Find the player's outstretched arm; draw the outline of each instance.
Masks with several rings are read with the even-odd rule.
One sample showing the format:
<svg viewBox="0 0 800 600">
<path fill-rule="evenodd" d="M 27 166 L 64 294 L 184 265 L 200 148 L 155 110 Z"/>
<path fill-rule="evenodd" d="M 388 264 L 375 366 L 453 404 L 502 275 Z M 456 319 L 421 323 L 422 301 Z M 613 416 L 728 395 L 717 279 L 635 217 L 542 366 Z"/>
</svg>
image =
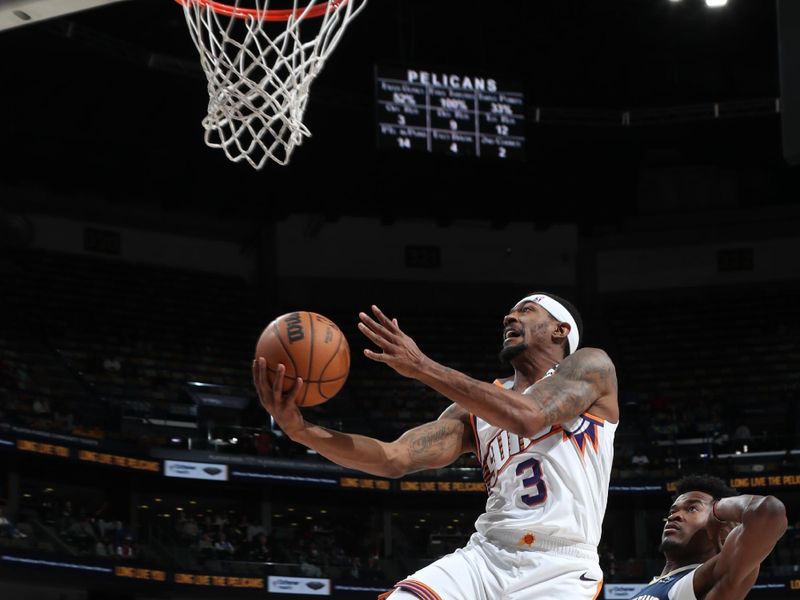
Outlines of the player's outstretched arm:
<svg viewBox="0 0 800 600">
<path fill-rule="evenodd" d="M 385 442 L 365 436 L 341 432 L 316 425 L 305 420 L 295 402 L 303 385 L 300 377 L 291 392 L 283 394 L 281 388 L 285 366 L 279 365 L 274 385 L 268 382 L 265 360 L 260 359 L 253 362 L 253 380 L 261 403 L 289 438 L 310 448 L 337 464 L 378 476 L 396 478 L 412 472 L 449 465 L 461 455 L 475 450 L 467 412 L 456 405 L 449 406 L 436 421 L 421 425 L 408 431 L 393 442 Z"/>
<path fill-rule="evenodd" d="M 746 597 L 758 575 L 761 563 L 767 557 L 787 529 L 787 521 L 785 508 L 782 502 L 773 496 L 743 495 L 724 498 L 707 507 L 708 513 L 706 530 L 713 539 L 719 539 L 726 531 L 730 530 L 722 545 L 720 553 L 707 561 L 696 570 L 693 583 L 697 598 L 701 600 L 738 600 Z"/>
<path fill-rule="evenodd" d="M 359 330 L 378 346 L 383 352 L 363 351 L 368 358 L 388 365 L 402 375 L 419 380 L 461 406 L 466 410 L 499 427 L 522 436 L 530 437 L 548 426 L 569 421 L 591 408 L 599 407 L 598 415 L 615 422 L 618 417 L 616 372 L 612 362 L 604 351 L 594 348 L 583 348 L 564 359 L 554 375 L 540 382 L 526 395 L 474 379 L 460 372 L 437 363 L 422 353 L 414 341 L 401 330 L 396 320 L 390 320 L 374 305 L 375 320 L 361 312 Z"/>
</svg>

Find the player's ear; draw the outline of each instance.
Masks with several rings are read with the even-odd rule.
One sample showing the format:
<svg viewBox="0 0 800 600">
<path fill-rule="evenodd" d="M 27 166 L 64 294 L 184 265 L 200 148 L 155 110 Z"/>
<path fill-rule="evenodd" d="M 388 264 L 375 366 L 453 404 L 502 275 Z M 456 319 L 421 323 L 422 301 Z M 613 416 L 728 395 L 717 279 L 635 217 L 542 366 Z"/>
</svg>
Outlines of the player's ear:
<svg viewBox="0 0 800 600">
<path fill-rule="evenodd" d="M 553 332 L 553 338 L 559 340 L 567 338 L 571 330 L 570 324 L 565 322 L 557 322 L 555 328 Z"/>
</svg>

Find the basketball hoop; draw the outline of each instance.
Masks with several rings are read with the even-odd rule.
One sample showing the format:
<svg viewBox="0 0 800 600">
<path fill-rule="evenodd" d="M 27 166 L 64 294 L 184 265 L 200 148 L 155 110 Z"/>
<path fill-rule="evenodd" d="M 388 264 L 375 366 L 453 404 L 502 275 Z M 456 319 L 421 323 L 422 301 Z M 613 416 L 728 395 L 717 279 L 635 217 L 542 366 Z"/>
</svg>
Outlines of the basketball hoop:
<svg viewBox="0 0 800 600">
<path fill-rule="evenodd" d="M 212 0 L 176 0 L 182 5 L 191 36 L 198 50 L 208 83 L 209 101 L 207 115 L 202 121 L 205 142 L 209 147 L 222 149 L 232 162 L 246 161 L 257 170 L 270 160 L 282 165 L 287 164 L 295 147 L 311 134 L 302 121 L 310 87 L 352 19 L 364 8 L 367 0 L 305 0 L 309 3 L 303 7 L 298 0 L 285 0 L 292 8 L 274 8 L 277 0 L 248 0 L 252 7 L 241 7 L 242 0 L 229 4 Z"/>
</svg>

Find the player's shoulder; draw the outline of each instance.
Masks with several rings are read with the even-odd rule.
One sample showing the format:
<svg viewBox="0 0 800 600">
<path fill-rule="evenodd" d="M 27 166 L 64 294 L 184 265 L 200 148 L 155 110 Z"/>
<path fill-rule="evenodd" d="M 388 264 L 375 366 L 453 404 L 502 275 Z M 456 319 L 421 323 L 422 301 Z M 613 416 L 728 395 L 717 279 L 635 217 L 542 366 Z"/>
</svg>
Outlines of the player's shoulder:
<svg viewBox="0 0 800 600">
<path fill-rule="evenodd" d="M 579 349 L 567 358 L 559 365 L 557 373 L 565 378 L 590 383 L 594 397 L 589 409 L 591 413 L 613 423 L 617 423 L 619 419 L 618 395 L 616 371 L 612 361 L 605 351 L 598 348 L 587 347 Z"/>
<path fill-rule="evenodd" d="M 563 360 L 559 365 L 557 371 L 562 376 L 572 376 L 581 379 L 598 375 L 602 378 L 606 379 L 610 378 L 615 379 L 616 371 L 613 363 L 607 353 L 602 349 L 590 347 L 585 347 L 578 350 Z"/>
<path fill-rule="evenodd" d="M 607 353 L 603 349 L 592 347 L 584 347 L 577 350 L 565 360 L 572 360 L 581 362 L 583 364 L 613 367 L 613 362 Z"/>
<path fill-rule="evenodd" d="M 671 575 L 660 577 L 655 579 L 647 586 L 639 592 L 639 595 L 634 596 L 634 600 L 649 600 L 653 599 L 670 600 L 697 600 L 693 582 L 696 570 L 697 569 L 693 569 L 678 575 Z"/>
<path fill-rule="evenodd" d="M 670 589 L 668 595 L 669 600 L 697 600 L 697 598 L 695 590 L 694 579 L 697 569 L 693 569 L 688 574 L 677 581 Z"/>
</svg>

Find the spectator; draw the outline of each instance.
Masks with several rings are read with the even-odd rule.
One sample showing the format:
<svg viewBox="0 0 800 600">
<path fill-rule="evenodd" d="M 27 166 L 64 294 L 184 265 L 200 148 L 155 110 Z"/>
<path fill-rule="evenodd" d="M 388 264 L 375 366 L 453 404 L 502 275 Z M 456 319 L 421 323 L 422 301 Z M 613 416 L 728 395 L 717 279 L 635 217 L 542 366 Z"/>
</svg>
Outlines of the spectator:
<svg viewBox="0 0 800 600">
<path fill-rule="evenodd" d="M 126 538 L 117 548 L 116 554 L 118 558 L 130 559 L 135 558 L 135 551 L 130 539 L 131 538 Z"/>
<path fill-rule="evenodd" d="M 64 429 L 69 430 L 73 429 L 74 425 L 74 414 L 68 410 L 67 406 L 62 406 L 56 405 L 53 411 L 53 420 L 55 421 L 56 425 Z"/>
<path fill-rule="evenodd" d="M 63 504 L 59 521 L 59 531 L 63 533 L 68 529 L 72 522 L 72 505 L 70 500 L 66 500 Z"/>
<path fill-rule="evenodd" d="M 267 535 L 262 533 L 258 536 L 252 549 L 250 552 L 250 558 L 255 561 L 264 562 L 269 562 L 272 560 L 272 556 L 268 541 Z"/>
<path fill-rule="evenodd" d="M 111 374 L 117 374 L 121 372 L 122 368 L 122 362 L 119 356 L 114 356 L 103 359 L 103 367 L 105 371 Z"/>
<path fill-rule="evenodd" d="M 263 525 L 259 524 L 248 524 L 247 529 L 247 540 L 249 541 L 253 540 L 257 536 L 267 533 Z"/>
<path fill-rule="evenodd" d="M 200 540 L 197 544 L 197 548 L 198 554 L 202 557 L 206 558 L 212 556 L 214 548 L 214 545 L 208 532 L 204 532 Z"/>
<path fill-rule="evenodd" d="M 200 532 L 197 522 L 194 518 L 188 518 L 183 527 L 183 532 L 182 532 L 184 539 L 189 540 L 187 541 L 195 542 Z"/>
<path fill-rule="evenodd" d="M 233 539 L 235 541 L 239 544 L 251 541 L 248 537 L 248 520 L 246 515 L 241 515 L 240 519 L 238 524 L 234 526 L 230 532 Z"/>
<path fill-rule="evenodd" d="M 666 453 L 663 459 L 665 466 L 672 469 L 676 468 L 681 469 L 681 463 L 680 458 L 675 456 L 675 452 L 671 446 L 667 448 Z"/>
<path fill-rule="evenodd" d="M 631 459 L 631 463 L 634 467 L 637 473 L 639 472 L 643 472 L 650 463 L 648 456 L 640 449 L 633 455 Z"/>
<path fill-rule="evenodd" d="M 96 536 L 91 523 L 88 517 L 82 516 L 79 520 L 72 523 L 66 533 L 80 543 L 87 543 L 96 540 Z"/>
<path fill-rule="evenodd" d="M 376 584 L 383 583 L 388 579 L 381 567 L 379 558 L 377 554 L 373 554 L 368 557 L 367 567 L 365 573 L 365 577 L 367 581 Z"/>
<path fill-rule="evenodd" d="M 223 513 L 218 513 L 213 521 L 213 525 L 220 531 L 224 530 L 228 526 L 229 522 L 225 514 Z"/>
<path fill-rule="evenodd" d="M 113 531 L 113 523 L 110 521 L 108 521 L 101 517 L 99 517 L 95 523 L 100 537 L 105 538 L 109 532 Z"/>
<path fill-rule="evenodd" d="M 32 408 L 35 415 L 40 416 L 48 416 L 51 412 L 49 401 L 45 398 L 42 398 L 37 396 L 33 403 Z"/>
<path fill-rule="evenodd" d="M 751 432 L 749 428 L 746 424 L 742 423 L 743 424 L 738 425 L 734 433 L 734 441 L 738 443 L 745 443 L 749 442 L 752 438 Z"/>
<path fill-rule="evenodd" d="M 230 557 L 235 553 L 235 548 L 231 542 L 227 540 L 226 536 L 224 532 L 219 532 L 217 541 L 214 544 L 214 549 L 217 554 L 226 557 Z"/>
<path fill-rule="evenodd" d="M 318 565 L 322 562 L 321 554 L 317 546 L 314 542 L 311 542 L 308 547 L 308 558 L 310 563 Z"/>
<path fill-rule="evenodd" d="M 21 538 L 27 537 L 25 533 L 20 532 L 16 527 L 5 515 L 3 507 L 0 507 L 0 537 Z"/>
<path fill-rule="evenodd" d="M 343 548 L 339 544 L 334 542 L 332 553 L 332 557 L 331 561 L 333 565 L 339 567 L 343 567 L 347 565 L 348 559 Z"/>
<path fill-rule="evenodd" d="M 301 553 L 299 560 L 300 566 L 300 570 L 303 575 L 307 577 L 322 577 L 322 572 L 319 566 L 313 564 L 309 561 L 309 557 L 304 553 Z"/>
<path fill-rule="evenodd" d="M 118 520 L 114 521 L 111 532 L 113 541 L 116 546 L 120 546 L 127 536 L 127 532 L 126 532 L 122 521 Z"/>
<path fill-rule="evenodd" d="M 105 539 L 99 539 L 95 545 L 95 556 L 106 558 L 110 556 L 109 551 L 108 544 Z"/>
<path fill-rule="evenodd" d="M 359 557 L 353 557 L 350 567 L 349 574 L 352 579 L 357 580 L 360 578 L 362 567 L 361 562 Z"/>
<path fill-rule="evenodd" d="M 24 391 L 28 389 L 30 381 L 30 377 L 27 370 L 22 365 L 18 365 L 16 369 L 16 378 L 17 390 Z"/>
</svg>

